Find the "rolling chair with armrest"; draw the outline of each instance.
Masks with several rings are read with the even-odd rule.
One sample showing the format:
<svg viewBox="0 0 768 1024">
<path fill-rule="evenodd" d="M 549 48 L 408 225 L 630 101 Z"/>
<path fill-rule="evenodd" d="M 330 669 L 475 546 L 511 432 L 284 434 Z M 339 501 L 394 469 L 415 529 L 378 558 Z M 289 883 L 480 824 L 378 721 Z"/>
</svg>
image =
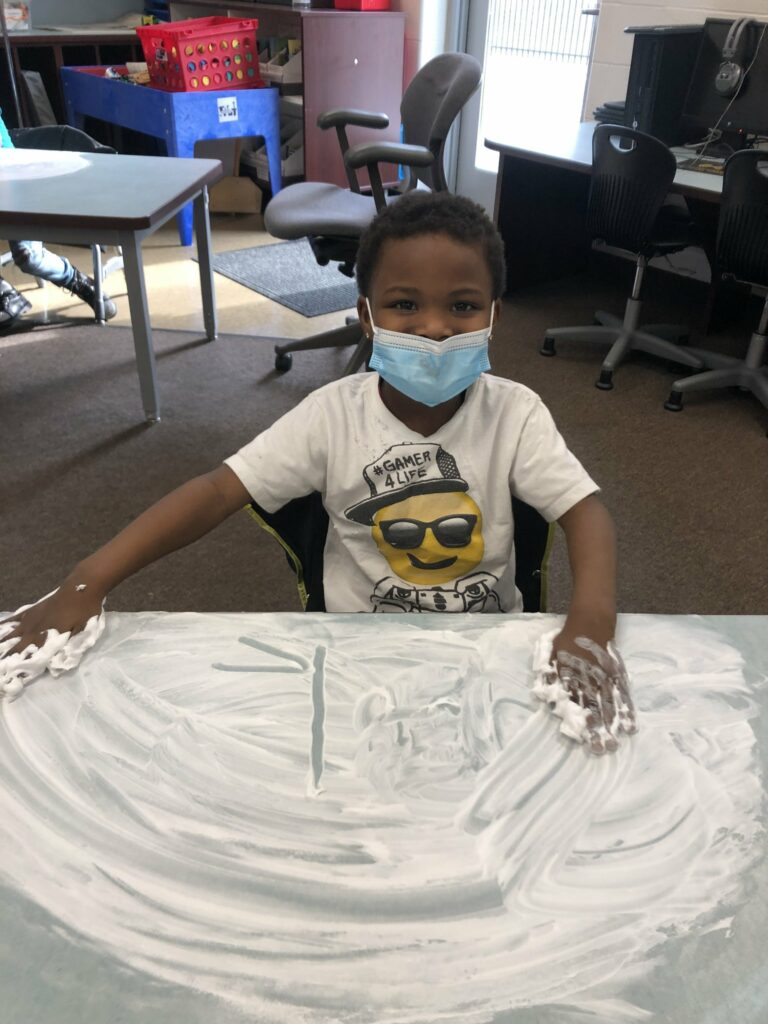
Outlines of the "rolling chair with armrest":
<svg viewBox="0 0 768 1024">
<path fill-rule="evenodd" d="M 67 125 L 48 125 L 37 127 L 10 129 L 9 134 L 16 148 L 87 153 L 115 154 L 116 150 L 100 143 L 81 130 Z M 123 269 L 123 259 L 119 249 L 117 255 L 104 262 L 101 245 L 92 245 L 93 277 L 95 296 L 95 318 L 98 323 L 105 323 L 103 283 L 106 276 L 114 271 Z M 9 252 L 0 256 L 0 266 L 13 262 L 13 257 Z M 36 279 L 39 287 L 43 287 L 43 281 Z"/>
<path fill-rule="evenodd" d="M 627 301 L 623 319 L 603 311 L 595 313 L 595 325 L 547 329 L 541 355 L 556 355 L 555 342 L 578 341 L 612 345 L 602 364 L 596 387 L 606 390 L 613 388 L 613 372 L 631 350 L 637 350 L 698 369 L 704 367 L 701 358 L 673 341 L 686 336 L 685 327 L 668 324 L 639 327 L 642 304 L 641 290 L 648 261 L 653 257 L 672 254 L 697 243 L 695 227 L 687 216 L 680 217 L 679 208 L 664 208 L 664 202 L 676 172 L 676 160 L 666 145 L 654 137 L 627 127 L 615 125 L 599 125 L 594 131 L 592 173 L 587 215 L 587 226 L 592 239 L 635 254 L 636 268 L 632 291 Z"/>
<path fill-rule="evenodd" d="M 329 520 L 319 492 L 290 501 L 275 513 L 269 513 L 254 501 L 245 508 L 257 522 L 278 541 L 285 551 L 289 566 L 296 575 L 300 599 L 304 610 L 308 612 L 326 611 L 323 584 L 323 555 Z M 554 524 L 549 523 L 531 506 L 513 496 L 512 503 L 514 522 L 514 546 L 516 562 L 515 583 L 523 598 L 523 611 L 528 612 L 546 611 L 547 567 L 555 530 Z"/>
<path fill-rule="evenodd" d="M 768 287 L 768 152 L 755 150 L 742 150 L 732 155 L 725 163 L 722 198 L 715 251 L 715 266 L 717 274 L 763 288 Z M 768 366 L 764 365 L 768 332 L 768 297 L 766 297 L 757 329 L 752 334 L 745 357 L 740 359 L 697 349 L 709 371 L 678 380 L 673 385 L 665 408 L 671 411 L 682 410 L 684 393 L 736 386 L 748 390 L 768 409 Z"/>
<path fill-rule="evenodd" d="M 383 129 L 389 125 L 387 115 L 351 109 L 334 109 L 318 116 L 318 127 L 336 130 L 345 164 L 349 189 L 321 182 L 304 182 L 286 187 L 272 199 L 265 210 L 265 227 L 276 238 L 291 240 L 307 237 L 320 266 L 335 260 L 343 274 L 353 277 L 359 238 L 378 210 L 398 196 L 386 196 L 379 169 L 380 162 L 404 165 L 410 171 L 402 193 L 423 184 L 434 191 L 448 190 L 442 163 L 448 131 L 467 100 L 479 86 L 482 66 L 469 54 L 449 53 L 436 56 L 417 72 L 406 90 L 400 107 L 404 142 L 369 142 L 349 147 L 346 130 L 348 126 Z M 329 347 L 357 346 L 344 372 L 354 373 L 370 355 L 370 343 L 364 336 L 357 318 L 347 325 L 306 339 L 276 346 L 275 368 L 283 372 L 291 368 L 292 352 Z M 367 167 L 372 194 L 362 192 L 355 171 Z"/>
</svg>

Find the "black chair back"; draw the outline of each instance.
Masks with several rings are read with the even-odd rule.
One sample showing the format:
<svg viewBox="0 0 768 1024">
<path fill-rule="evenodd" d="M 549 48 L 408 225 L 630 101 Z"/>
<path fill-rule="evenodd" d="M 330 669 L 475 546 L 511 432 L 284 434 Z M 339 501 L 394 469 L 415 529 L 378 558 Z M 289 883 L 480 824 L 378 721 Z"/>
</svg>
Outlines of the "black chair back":
<svg viewBox="0 0 768 1024">
<path fill-rule="evenodd" d="M 768 287 L 768 152 L 756 150 L 743 150 L 734 154 L 727 160 L 724 171 L 722 201 L 720 210 L 716 248 L 717 267 L 720 272 L 731 274 L 740 280 Z"/>
<path fill-rule="evenodd" d="M 593 134 L 593 167 L 587 217 L 587 225 L 591 238 L 640 254 L 649 247 L 653 226 L 674 178 L 676 167 L 675 157 L 665 144 L 654 137 L 624 126 L 614 125 L 598 125 Z"/>
<path fill-rule="evenodd" d="M 24 148 L 57 151 L 116 154 L 116 150 L 99 142 L 81 130 L 68 125 L 48 125 L 36 127 L 13 129 L 9 132 L 12 141 L 17 148 Z"/>
<path fill-rule="evenodd" d="M 445 53 L 433 58 L 418 71 L 404 93 L 400 108 L 404 143 L 428 147 L 435 154 L 435 161 L 429 168 L 411 168 L 410 189 L 420 181 L 434 191 L 443 191 L 448 189 L 443 166 L 445 142 L 452 124 L 464 105 L 479 86 L 482 75 L 482 66 L 473 56 L 463 53 Z"/>
</svg>

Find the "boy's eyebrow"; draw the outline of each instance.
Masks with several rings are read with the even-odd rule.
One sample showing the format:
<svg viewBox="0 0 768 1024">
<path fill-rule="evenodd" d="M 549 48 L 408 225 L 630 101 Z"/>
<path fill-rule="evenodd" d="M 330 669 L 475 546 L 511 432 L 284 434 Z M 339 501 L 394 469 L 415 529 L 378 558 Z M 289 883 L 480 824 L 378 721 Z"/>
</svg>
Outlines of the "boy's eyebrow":
<svg viewBox="0 0 768 1024">
<path fill-rule="evenodd" d="M 468 294 L 481 296 L 485 296 L 485 291 L 481 288 L 470 285 L 466 285 L 451 291 L 447 293 L 449 297 Z M 383 290 L 384 295 L 394 292 L 413 294 L 421 294 L 421 289 L 403 284 L 396 284 L 388 287 Z"/>
</svg>

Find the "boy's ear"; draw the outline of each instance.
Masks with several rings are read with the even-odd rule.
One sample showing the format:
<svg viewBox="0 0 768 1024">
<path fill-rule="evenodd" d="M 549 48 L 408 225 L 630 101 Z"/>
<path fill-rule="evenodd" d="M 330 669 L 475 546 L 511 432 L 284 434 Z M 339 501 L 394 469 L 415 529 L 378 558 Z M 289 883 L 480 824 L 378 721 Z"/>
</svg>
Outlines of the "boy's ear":
<svg viewBox="0 0 768 1024">
<path fill-rule="evenodd" d="M 498 324 L 501 320 L 502 308 L 502 302 L 500 298 L 493 301 L 493 325 L 495 329 Z"/>
<path fill-rule="evenodd" d="M 357 309 L 358 317 L 362 325 L 364 334 L 370 339 L 373 334 L 367 304 L 364 296 L 359 296 L 357 302 Z"/>
</svg>

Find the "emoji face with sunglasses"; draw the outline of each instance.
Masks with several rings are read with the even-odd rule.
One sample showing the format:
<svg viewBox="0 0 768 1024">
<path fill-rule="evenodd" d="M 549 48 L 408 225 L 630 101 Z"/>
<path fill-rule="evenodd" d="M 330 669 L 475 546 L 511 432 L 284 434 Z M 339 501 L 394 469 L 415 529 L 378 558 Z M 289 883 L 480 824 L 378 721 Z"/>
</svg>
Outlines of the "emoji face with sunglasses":
<svg viewBox="0 0 768 1024">
<path fill-rule="evenodd" d="M 481 563 L 484 552 L 481 511 L 474 501 L 465 491 L 417 494 L 378 509 L 373 517 L 372 535 L 379 550 L 397 576 L 406 581 L 421 585 L 438 585 L 461 577 L 471 572 Z"/>
</svg>

